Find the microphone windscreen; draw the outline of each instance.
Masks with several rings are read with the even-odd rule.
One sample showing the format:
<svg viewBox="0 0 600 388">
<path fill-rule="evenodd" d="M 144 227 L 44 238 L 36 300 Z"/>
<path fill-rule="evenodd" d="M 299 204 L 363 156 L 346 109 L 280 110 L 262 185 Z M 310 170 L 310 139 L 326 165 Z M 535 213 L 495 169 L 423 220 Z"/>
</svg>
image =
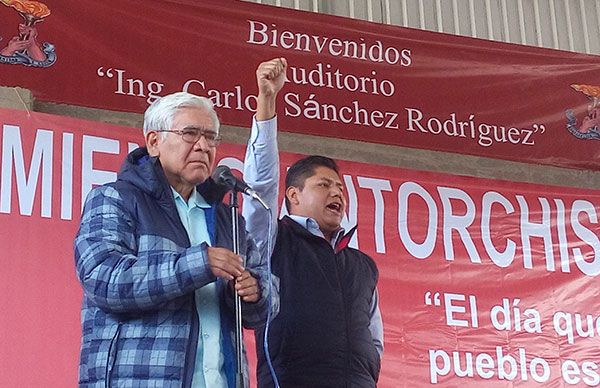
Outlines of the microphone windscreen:
<svg viewBox="0 0 600 388">
<path fill-rule="evenodd" d="M 234 189 L 236 185 L 236 178 L 232 173 L 229 167 L 224 165 L 218 165 L 213 172 L 212 177 L 215 182 L 220 185 L 226 186 L 230 189 Z"/>
</svg>

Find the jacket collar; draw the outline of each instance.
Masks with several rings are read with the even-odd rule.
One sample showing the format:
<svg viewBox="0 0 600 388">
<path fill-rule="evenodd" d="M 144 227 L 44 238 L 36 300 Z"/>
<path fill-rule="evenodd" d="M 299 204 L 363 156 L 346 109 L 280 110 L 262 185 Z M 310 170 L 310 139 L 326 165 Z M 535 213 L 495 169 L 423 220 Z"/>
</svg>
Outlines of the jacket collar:
<svg viewBox="0 0 600 388">
<path fill-rule="evenodd" d="M 127 157 L 122 166 L 117 179 L 122 181 L 126 181 L 159 200 L 173 200 L 173 196 L 168 182 L 158 158 L 149 155 L 146 147 L 141 147 L 130 152 Z M 226 187 L 219 185 L 210 176 L 206 181 L 195 187 L 198 191 L 207 202 L 212 205 L 221 202 L 224 196 L 229 191 Z"/>
</svg>

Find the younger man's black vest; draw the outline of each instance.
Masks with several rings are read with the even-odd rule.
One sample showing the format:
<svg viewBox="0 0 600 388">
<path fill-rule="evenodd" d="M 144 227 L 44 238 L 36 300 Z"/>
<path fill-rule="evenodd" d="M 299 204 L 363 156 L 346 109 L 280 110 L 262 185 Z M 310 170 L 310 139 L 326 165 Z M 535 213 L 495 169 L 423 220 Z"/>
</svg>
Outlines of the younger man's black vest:
<svg viewBox="0 0 600 388">
<path fill-rule="evenodd" d="M 279 221 L 277 239 L 272 257 L 272 271 L 280 280 L 280 312 L 272 322 L 269 333 L 269 350 L 272 362 L 282 388 L 302 387 L 353 387 L 368 388 L 375 387 L 379 374 L 380 360 L 369 330 L 371 300 L 377 283 L 378 271 L 374 261 L 364 253 L 346 246 L 350 236 L 343 239 L 334 250 L 325 239 L 313 235 L 290 218 L 286 217 Z M 273 386 L 263 349 L 264 329 L 256 332 L 256 346 L 258 354 L 258 387 L 263 388 Z"/>
</svg>

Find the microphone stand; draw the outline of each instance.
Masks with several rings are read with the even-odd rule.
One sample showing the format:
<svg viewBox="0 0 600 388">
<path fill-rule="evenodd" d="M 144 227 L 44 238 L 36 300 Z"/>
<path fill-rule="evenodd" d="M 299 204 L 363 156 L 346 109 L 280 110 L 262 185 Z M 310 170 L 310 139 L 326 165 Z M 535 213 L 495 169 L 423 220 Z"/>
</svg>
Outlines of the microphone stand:
<svg viewBox="0 0 600 388">
<path fill-rule="evenodd" d="M 235 322 L 236 330 L 235 334 L 236 350 L 236 388 L 245 388 L 242 363 L 243 365 L 243 348 L 242 325 L 241 298 L 234 288 L 235 312 Z M 238 211 L 239 207 L 238 198 L 238 191 L 234 189 L 230 193 L 229 205 L 231 210 L 232 230 L 232 239 L 233 241 L 232 252 L 238 255 L 240 254 Z M 245 267 L 245 256 L 243 266 Z"/>
</svg>

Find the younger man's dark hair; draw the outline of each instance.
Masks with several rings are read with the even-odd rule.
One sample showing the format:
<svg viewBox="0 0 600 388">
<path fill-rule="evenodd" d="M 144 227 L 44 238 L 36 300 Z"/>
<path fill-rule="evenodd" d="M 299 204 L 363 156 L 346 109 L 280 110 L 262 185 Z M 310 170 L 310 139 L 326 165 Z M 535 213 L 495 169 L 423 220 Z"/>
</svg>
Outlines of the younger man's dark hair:
<svg viewBox="0 0 600 388">
<path fill-rule="evenodd" d="M 340 175 L 338 166 L 334 160 L 324 156 L 316 155 L 312 155 L 299 160 L 292 165 L 287 172 L 285 182 L 285 187 L 286 191 L 290 186 L 296 187 L 302 190 L 306 180 L 315 174 L 315 170 L 319 167 L 324 167 L 332 170 L 336 172 L 336 174 Z M 286 206 L 289 212 L 291 205 L 286 195 L 285 201 Z"/>
</svg>

